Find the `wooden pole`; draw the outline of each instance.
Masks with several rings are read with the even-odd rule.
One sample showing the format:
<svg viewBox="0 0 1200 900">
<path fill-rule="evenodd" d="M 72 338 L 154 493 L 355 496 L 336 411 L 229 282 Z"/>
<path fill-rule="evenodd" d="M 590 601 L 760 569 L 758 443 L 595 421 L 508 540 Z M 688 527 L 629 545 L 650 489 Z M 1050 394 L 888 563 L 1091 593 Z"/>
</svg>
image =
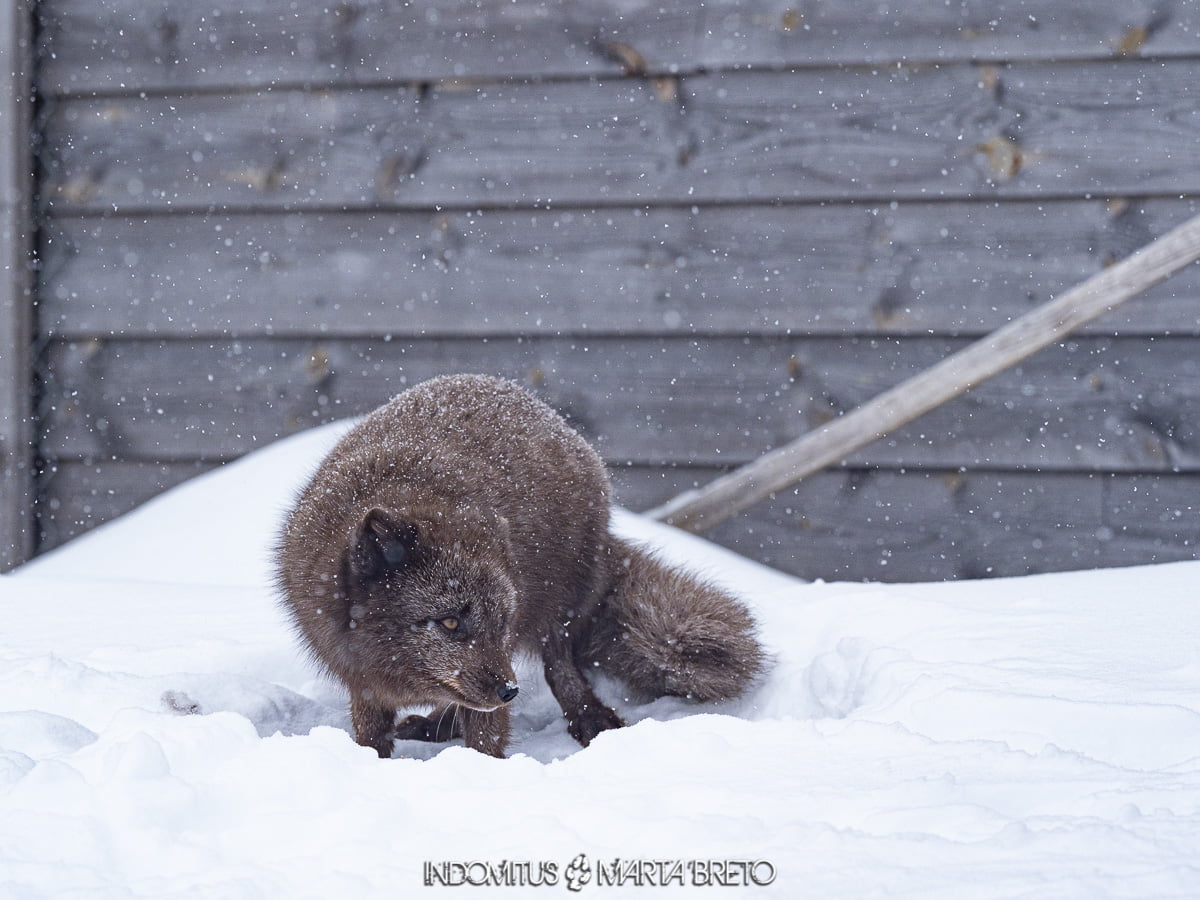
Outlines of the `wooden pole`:
<svg viewBox="0 0 1200 900">
<path fill-rule="evenodd" d="M 842 461 L 853 452 L 1015 364 L 1200 258 L 1200 216 L 1196 216 L 1119 262 L 919 374 L 882 393 L 851 412 L 698 489 L 683 494 L 647 513 L 651 517 L 693 532 L 705 530 L 826 466 Z"/>
<path fill-rule="evenodd" d="M 33 231 L 31 198 L 33 186 L 30 128 L 32 119 L 31 40 L 32 6 L 29 0 L 0 0 L 0 572 L 28 559 L 34 550 L 34 504 L 32 390 Z"/>
</svg>

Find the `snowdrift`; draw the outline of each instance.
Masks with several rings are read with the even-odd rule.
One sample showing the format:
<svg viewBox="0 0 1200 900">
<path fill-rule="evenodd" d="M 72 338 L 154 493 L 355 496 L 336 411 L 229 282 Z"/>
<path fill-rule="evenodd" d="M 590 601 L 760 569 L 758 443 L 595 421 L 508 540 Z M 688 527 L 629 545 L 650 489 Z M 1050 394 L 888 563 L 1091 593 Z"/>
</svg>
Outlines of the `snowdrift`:
<svg viewBox="0 0 1200 900">
<path fill-rule="evenodd" d="M 659 892 L 708 896 L 911 897 L 1195 897 L 1200 889 L 1200 562 L 968 583 L 893 586 L 802 583 L 636 515 L 620 514 L 619 530 L 727 584 L 752 605 L 773 658 L 772 673 L 750 697 L 721 706 L 628 702 L 617 682 L 601 682 L 598 692 L 632 724 L 579 749 L 534 667 L 523 667 L 510 760 L 493 760 L 456 745 L 399 744 L 393 760 L 380 760 L 349 737 L 345 695 L 308 665 L 274 601 L 266 552 L 284 506 L 344 426 L 331 426 L 287 440 L 197 480 L 0 580 L 0 897 L 174 898 L 431 897 L 456 886 L 468 896 L 653 896 Z"/>
</svg>

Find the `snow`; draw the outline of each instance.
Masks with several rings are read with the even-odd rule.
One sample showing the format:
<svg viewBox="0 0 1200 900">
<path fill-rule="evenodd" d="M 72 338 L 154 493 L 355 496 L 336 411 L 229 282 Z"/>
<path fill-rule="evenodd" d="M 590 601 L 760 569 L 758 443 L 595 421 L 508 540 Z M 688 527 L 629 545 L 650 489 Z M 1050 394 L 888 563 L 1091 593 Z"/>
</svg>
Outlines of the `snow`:
<svg viewBox="0 0 1200 900">
<path fill-rule="evenodd" d="M 268 544 L 293 493 L 346 426 L 337 425 L 299 435 L 194 481 L 0 580 L 0 898 L 154 898 L 405 897 L 444 893 L 436 878 L 492 880 L 480 896 L 572 896 L 567 872 L 588 875 L 579 895 L 653 897 L 657 891 L 715 896 L 908 897 L 1193 897 L 1200 894 L 1200 563 L 931 585 L 806 584 L 633 514 L 619 514 L 619 529 L 731 586 L 752 605 L 775 661 L 771 674 L 751 696 L 722 706 L 695 707 L 671 698 L 640 705 L 624 701 L 619 683 L 602 681 L 598 690 L 632 724 L 578 748 L 532 664 L 521 666 L 511 759 L 491 759 L 457 745 L 398 744 L 396 759 L 382 760 L 350 739 L 344 691 L 318 675 L 300 652 L 269 587 Z"/>
</svg>

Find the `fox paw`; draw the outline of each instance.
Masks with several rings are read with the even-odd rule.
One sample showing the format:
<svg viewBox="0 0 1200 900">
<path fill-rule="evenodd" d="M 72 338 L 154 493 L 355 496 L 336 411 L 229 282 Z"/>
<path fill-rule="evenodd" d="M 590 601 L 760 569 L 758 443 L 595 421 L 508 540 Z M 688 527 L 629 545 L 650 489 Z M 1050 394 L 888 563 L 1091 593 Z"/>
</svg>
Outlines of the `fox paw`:
<svg viewBox="0 0 1200 900">
<path fill-rule="evenodd" d="M 445 742 L 462 736 L 461 720 L 457 710 L 451 706 L 434 711 L 430 716 L 410 715 L 401 720 L 394 728 L 390 736 L 396 739 L 435 742 Z"/>
<path fill-rule="evenodd" d="M 568 715 L 568 733 L 582 745 L 587 746 L 601 731 L 622 727 L 624 724 L 614 711 L 601 704 L 596 704 L 583 707 L 573 715 Z"/>
</svg>

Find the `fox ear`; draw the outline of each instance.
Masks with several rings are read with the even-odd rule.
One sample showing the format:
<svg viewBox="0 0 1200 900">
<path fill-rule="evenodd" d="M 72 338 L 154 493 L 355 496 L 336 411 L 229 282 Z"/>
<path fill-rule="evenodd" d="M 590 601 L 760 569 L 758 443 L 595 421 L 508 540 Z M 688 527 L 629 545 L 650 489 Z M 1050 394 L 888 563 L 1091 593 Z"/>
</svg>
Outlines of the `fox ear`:
<svg viewBox="0 0 1200 900">
<path fill-rule="evenodd" d="M 349 547 L 348 562 L 351 575 L 362 582 L 377 578 L 389 570 L 398 570 L 414 562 L 419 550 L 419 539 L 416 525 L 388 511 L 375 507 L 365 515 L 356 528 Z"/>
</svg>

